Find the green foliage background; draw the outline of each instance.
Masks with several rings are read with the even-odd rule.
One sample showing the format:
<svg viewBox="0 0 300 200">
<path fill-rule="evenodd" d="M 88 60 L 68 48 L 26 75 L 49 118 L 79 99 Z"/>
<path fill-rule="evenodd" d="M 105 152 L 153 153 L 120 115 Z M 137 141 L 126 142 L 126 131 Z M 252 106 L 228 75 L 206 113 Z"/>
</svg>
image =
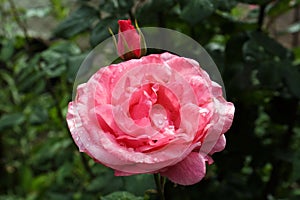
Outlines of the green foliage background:
<svg viewBox="0 0 300 200">
<path fill-rule="evenodd" d="M 143 175 L 128 177 L 114 177 L 112 170 L 95 163 L 87 156 L 79 153 L 71 138 L 66 125 L 65 116 L 68 103 L 71 99 L 73 82 L 81 62 L 91 49 L 109 36 L 108 25 L 117 34 L 117 20 L 130 18 L 138 20 L 140 26 L 158 26 L 177 30 L 190 36 L 202 44 L 214 59 L 220 70 L 225 83 L 228 100 L 234 102 L 236 110 L 233 126 L 227 134 L 227 148 L 222 152 L 214 155 L 215 164 L 208 166 L 206 178 L 194 186 L 182 187 L 167 181 L 166 188 L 166 198 L 174 200 L 215 199 L 270 199 L 300 199 L 300 193 L 300 65 L 300 49 L 297 34 L 300 29 L 299 16 L 292 25 L 280 34 L 292 34 L 293 42 L 287 49 L 270 35 L 270 30 L 264 24 L 267 19 L 274 19 L 300 6 L 300 0 L 146 0 L 142 1 L 124 0 L 79 0 L 69 3 L 65 1 L 49 0 L 47 5 L 31 11 L 17 6 L 13 0 L 0 0 L 0 86 L 0 200 L 69 199 L 100 199 L 105 200 L 124 199 L 156 199 L 154 182 L 151 175 Z M 25 22 L 32 17 L 42 17 L 53 16 L 53 20 L 61 22 L 48 35 L 46 39 L 29 32 Z M 256 6 L 249 9 L 250 4 Z"/>
</svg>

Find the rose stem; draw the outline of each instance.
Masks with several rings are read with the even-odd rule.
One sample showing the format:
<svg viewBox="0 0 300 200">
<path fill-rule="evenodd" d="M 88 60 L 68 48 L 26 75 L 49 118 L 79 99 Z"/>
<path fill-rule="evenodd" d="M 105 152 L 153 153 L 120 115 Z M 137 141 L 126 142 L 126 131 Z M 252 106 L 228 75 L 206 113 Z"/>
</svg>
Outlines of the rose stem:
<svg viewBox="0 0 300 200">
<path fill-rule="evenodd" d="M 166 181 L 165 177 L 163 177 L 158 173 L 153 175 L 155 176 L 154 177 L 158 193 L 160 197 L 160 200 L 165 200 L 164 191 L 164 186 Z"/>
</svg>

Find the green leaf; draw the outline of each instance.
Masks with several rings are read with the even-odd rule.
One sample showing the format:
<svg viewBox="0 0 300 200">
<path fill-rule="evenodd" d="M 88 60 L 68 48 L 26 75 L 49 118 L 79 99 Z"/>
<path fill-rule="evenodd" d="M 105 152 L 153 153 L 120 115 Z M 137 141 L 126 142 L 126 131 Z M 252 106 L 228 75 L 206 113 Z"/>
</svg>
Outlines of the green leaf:
<svg viewBox="0 0 300 200">
<path fill-rule="evenodd" d="M 260 84 L 266 87 L 276 89 L 279 85 L 281 82 L 281 78 L 282 76 L 280 68 L 280 63 L 274 63 L 274 61 L 264 61 L 260 63 L 258 67 L 258 72 L 257 77 L 259 80 Z"/>
<path fill-rule="evenodd" d="M 2 46 L 1 47 L 0 56 L 0 60 L 5 62 L 9 60 L 12 56 L 15 50 L 14 47 L 14 42 L 10 40 L 3 40 L 5 41 L 1 42 Z"/>
<path fill-rule="evenodd" d="M 50 186 L 51 186 L 52 183 L 55 177 L 53 173 L 48 173 L 46 174 L 42 174 L 38 176 L 34 177 L 34 178 L 31 185 L 32 185 L 32 190 L 36 191 L 41 192 Z"/>
<path fill-rule="evenodd" d="M 43 106 L 39 105 L 35 105 L 32 109 L 30 113 L 30 117 L 29 119 L 31 124 L 40 124 L 45 122 L 48 118 L 48 113 L 47 111 Z"/>
<path fill-rule="evenodd" d="M 99 18 L 99 14 L 98 11 L 91 7 L 87 6 L 82 6 L 74 12 L 65 20 L 55 28 L 54 33 L 57 36 L 65 38 L 69 38 L 74 36 L 90 28 L 93 22 Z"/>
<path fill-rule="evenodd" d="M 275 40 L 271 38 L 267 35 L 263 33 L 259 32 L 253 32 L 250 36 L 257 44 L 261 45 L 267 52 L 282 59 L 290 58 L 292 57 L 292 53 L 286 48 L 284 47 L 279 43 Z"/>
<path fill-rule="evenodd" d="M 0 75 L 1 79 L 3 79 L 6 83 L 8 85 L 9 91 L 10 91 L 13 102 L 17 104 L 20 103 L 20 97 L 17 87 L 16 80 L 15 82 L 14 78 L 9 72 L 0 70 Z M 9 97 L 6 93 L 5 96 L 9 98 Z"/>
<path fill-rule="evenodd" d="M 79 47 L 74 43 L 69 41 L 60 41 L 56 43 L 55 43 L 51 46 L 50 47 L 48 50 L 48 51 L 50 50 L 55 52 L 58 53 L 70 55 L 75 55 L 80 53 L 81 51 Z"/>
<path fill-rule="evenodd" d="M 90 40 L 90 44 L 94 47 L 100 43 L 101 42 L 110 37 L 110 32 L 109 34 L 108 28 L 111 28 L 115 35 L 116 34 L 118 33 L 118 27 L 117 20 L 109 18 L 109 19 L 102 20 L 97 24 L 96 25 L 93 29 L 91 33 Z"/>
<path fill-rule="evenodd" d="M 82 54 L 70 57 L 67 62 L 67 78 L 69 82 L 74 82 L 78 71 L 82 63 L 87 56 L 89 54 L 85 53 L 83 54 Z"/>
<path fill-rule="evenodd" d="M 214 11 L 214 6 L 211 2 L 210 0 L 195 0 L 191 1 L 187 1 L 189 2 L 183 7 L 182 12 L 180 17 L 184 20 L 188 22 L 192 25 L 194 25 L 206 18 L 210 16 Z"/>
<path fill-rule="evenodd" d="M 32 169 L 28 166 L 22 166 L 21 171 L 20 177 L 21 179 L 22 188 L 23 188 L 25 192 L 29 192 L 31 188 L 32 184 L 33 174 Z"/>
<path fill-rule="evenodd" d="M 44 74 L 43 72 L 35 72 L 18 83 L 19 85 L 19 90 L 23 92 L 30 90 L 36 86 L 36 83 L 37 85 L 40 81 L 43 82 L 45 81 L 41 78 L 45 75 Z"/>
<path fill-rule="evenodd" d="M 129 192 L 131 192 L 137 195 L 143 195 L 146 190 L 150 188 L 155 188 L 155 184 L 153 180 L 153 176 L 149 174 L 140 174 L 138 175 L 130 176 L 122 178 L 125 186 L 124 189 Z"/>
<path fill-rule="evenodd" d="M 91 181 L 91 182 L 86 189 L 88 190 L 86 191 L 96 192 L 94 191 L 99 191 L 99 190 L 106 194 L 109 193 L 119 190 L 122 187 L 123 183 L 122 179 L 119 177 L 115 177 L 113 171 L 109 169 L 105 169 L 105 171 L 101 173 L 99 173 L 97 177 Z M 110 186 L 108 187 L 107 188 L 107 183 L 110 183 Z"/>
<path fill-rule="evenodd" d="M 274 0 L 238 0 L 238 2 L 250 4 L 256 4 L 261 5 L 269 3 L 273 1 Z"/>
<path fill-rule="evenodd" d="M 298 69 L 295 67 L 291 66 L 284 69 L 284 73 L 283 75 L 286 83 L 290 91 L 295 97 L 300 98 L 300 73 Z"/>
<path fill-rule="evenodd" d="M 298 22 L 299 23 L 295 23 L 289 26 L 284 32 L 287 33 L 296 33 L 300 31 L 300 23 Z"/>
<path fill-rule="evenodd" d="M 174 6 L 174 0 L 153 0 L 151 1 L 145 1 L 136 11 L 136 20 L 137 18 L 139 24 L 141 25 L 146 24 L 151 25 L 159 23 L 163 21 L 172 22 L 172 21 L 176 21 L 174 17 L 169 13 L 172 13 Z M 162 15 L 163 16 L 163 20 L 159 19 Z M 181 11 L 176 11 L 177 14 Z M 169 20 L 168 18 L 169 17 L 173 20 Z"/>
<path fill-rule="evenodd" d="M 5 128 L 9 128 L 14 126 L 19 125 L 25 121 L 25 116 L 21 113 L 14 113 L 10 114 L 6 114 L 2 115 L 2 117 L 0 119 L 0 130 L 3 130 Z"/>
<path fill-rule="evenodd" d="M 295 56 L 294 64 L 297 65 L 299 65 L 300 63 L 300 47 L 297 47 L 293 49 L 293 52 Z"/>
<path fill-rule="evenodd" d="M 67 57 L 66 56 L 69 54 L 67 54 L 64 56 L 62 53 L 55 51 L 51 50 L 53 49 L 49 49 L 41 53 L 41 57 L 43 60 L 43 62 L 41 64 L 41 68 L 44 73 L 49 77 L 54 78 L 52 77 L 57 77 L 61 75 L 65 72 L 66 68 L 66 61 Z"/>
<path fill-rule="evenodd" d="M 274 1 L 274 3 L 272 3 L 270 8 L 268 9 L 267 14 L 267 15 L 271 17 L 275 17 L 284 14 L 286 12 L 288 12 L 291 8 L 295 7 L 300 4 L 300 2 L 299 0 L 295 1 L 287 0 L 282 0 L 278 1 Z"/>
<path fill-rule="evenodd" d="M 215 0 L 213 1 L 212 1 L 215 8 L 218 9 L 225 11 L 229 11 L 237 5 L 237 1 L 235 0 Z"/>
<path fill-rule="evenodd" d="M 124 191 L 125 192 L 121 191 L 117 191 L 119 192 L 115 192 L 105 196 L 100 199 L 103 200 L 142 200 L 145 198 L 140 197 L 136 197 L 136 196 L 128 192 Z"/>
<path fill-rule="evenodd" d="M 17 196 L 13 195 L 0 195 L 0 200 L 24 200 L 24 198 L 22 197 Z"/>
<path fill-rule="evenodd" d="M 130 11 L 134 4 L 134 1 L 132 0 L 105 0 L 107 1 L 103 1 L 99 6 L 101 10 L 111 15 L 112 16 L 122 16 Z"/>
</svg>

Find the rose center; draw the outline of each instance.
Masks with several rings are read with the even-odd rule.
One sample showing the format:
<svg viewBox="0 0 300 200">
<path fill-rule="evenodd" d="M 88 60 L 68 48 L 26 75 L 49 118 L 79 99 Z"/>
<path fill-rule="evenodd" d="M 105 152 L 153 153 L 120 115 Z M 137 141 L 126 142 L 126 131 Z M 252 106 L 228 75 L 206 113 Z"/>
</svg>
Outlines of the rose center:
<svg viewBox="0 0 300 200">
<path fill-rule="evenodd" d="M 177 129 L 180 123 L 180 115 L 179 111 L 180 109 L 180 105 L 176 96 L 166 87 L 162 85 L 150 83 L 142 86 L 135 91 L 132 95 L 130 101 L 129 112 L 131 117 L 137 124 L 141 125 L 145 125 L 150 122 L 153 126 L 155 128 L 159 130 L 169 125 L 173 126 Z"/>
<path fill-rule="evenodd" d="M 169 124 L 168 118 L 167 116 L 167 112 L 165 108 L 161 105 L 160 104 L 156 104 L 152 106 L 150 113 L 150 119 L 154 127 L 156 127 L 158 130 L 163 129 L 163 128 L 168 126 Z"/>
</svg>

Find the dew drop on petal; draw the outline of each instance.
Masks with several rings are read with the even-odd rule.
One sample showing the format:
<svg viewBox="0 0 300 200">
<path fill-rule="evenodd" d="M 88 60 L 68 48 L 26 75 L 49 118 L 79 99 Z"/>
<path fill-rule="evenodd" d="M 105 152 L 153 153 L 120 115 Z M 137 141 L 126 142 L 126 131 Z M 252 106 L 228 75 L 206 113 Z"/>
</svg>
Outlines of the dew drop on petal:
<svg viewBox="0 0 300 200">
<path fill-rule="evenodd" d="M 199 108 L 199 112 L 202 116 L 206 116 L 209 112 L 208 109 L 204 108 L 199 107 L 201 108 Z"/>
<path fill-rule="evenodd" d="M 150 117 L 151 121 L 155 127 L 159 128 L 157 129 L 162 129 L 164 127 L 168 125 L 167 114 L 167 113 L 164 107 L 158 104 L 156 104 L 152 106 L 150 113 Z"/>
<path fill-rule="evenodd" d="M 133 152 L 135 150 L 132 148 L 128 148 L 128 151 Z"/>
</svg>

